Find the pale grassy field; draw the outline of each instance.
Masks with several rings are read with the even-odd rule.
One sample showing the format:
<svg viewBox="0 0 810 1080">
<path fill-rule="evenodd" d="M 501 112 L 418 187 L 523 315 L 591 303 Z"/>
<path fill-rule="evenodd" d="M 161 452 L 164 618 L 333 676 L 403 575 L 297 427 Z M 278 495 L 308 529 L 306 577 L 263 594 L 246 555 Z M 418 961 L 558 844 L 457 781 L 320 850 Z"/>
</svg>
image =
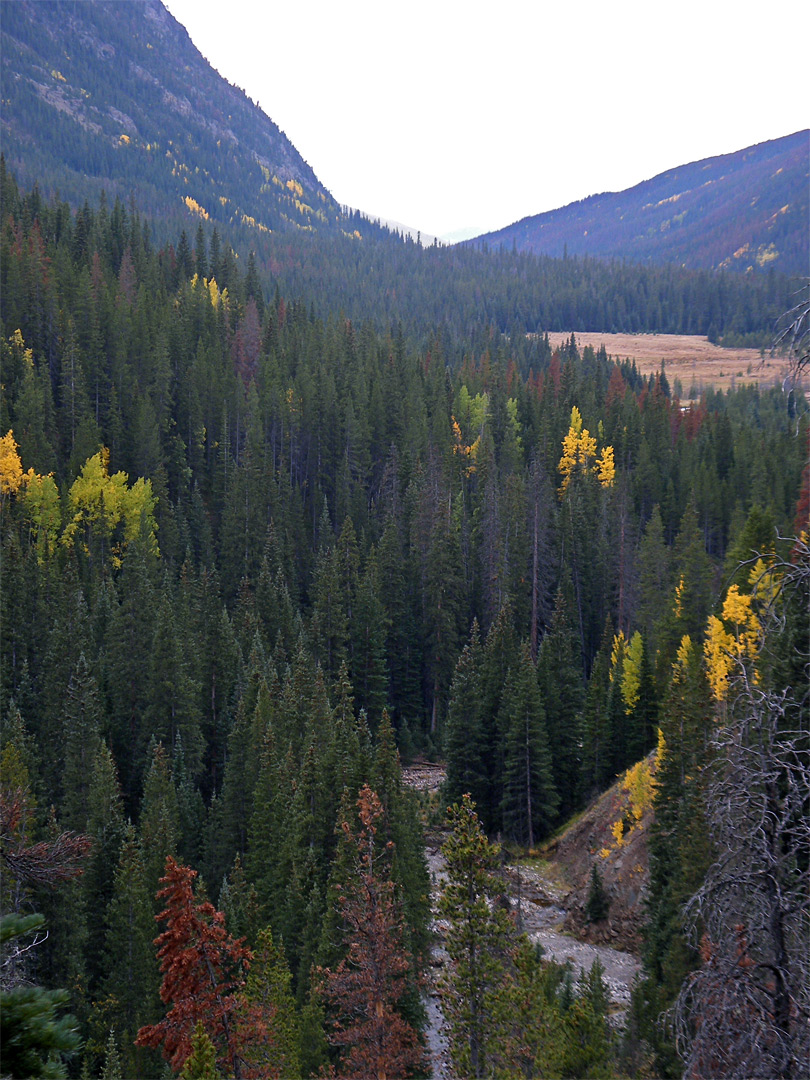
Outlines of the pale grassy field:
<svg viewBox="0 0 810 1080">
<path fill-rule="evenodd" d="M 780 357 L 762 356 L 758 349 L 728 349 L 712 344 L 704 337 L 692 335 L 580 333 L 574 333 L 580 349 L 588 344 L 597 350 L 603 343 L 609 356 L 616 360 L 634 359 L 638 370 L 645 375 L 660 370 L 662 359 L 671 388 L 676 377 L 681 381 L 684 399 L 698 397 L 703 389 L 710 387 L 725 390 L 733 386 L 756 383 L 765 388 L 781 383 L 786 373 L 786 361 Z M 554 348 L 571 334 L 549 333 L 549 340 Z"/>
</svg>

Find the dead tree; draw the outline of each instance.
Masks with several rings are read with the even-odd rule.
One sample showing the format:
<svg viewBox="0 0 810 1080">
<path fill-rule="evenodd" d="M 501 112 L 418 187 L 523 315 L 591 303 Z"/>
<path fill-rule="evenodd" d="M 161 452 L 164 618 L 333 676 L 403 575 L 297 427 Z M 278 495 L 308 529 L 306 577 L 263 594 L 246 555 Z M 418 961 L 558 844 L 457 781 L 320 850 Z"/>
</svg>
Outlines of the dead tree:
<svg viewBox="0 0 810 1080">
<path fill-rule="evenodd" d="M 731 688 L 727 720 L 715 737 L 707 804 L 709 823 L 719 856 L 685 911 L 695 944 L 700 946 L 704 964 L 685 981 L 674 1010 L 677 1044 L 685 1065 L 685 1077 L 762 1078 L 792 1080 L 810 1075 L 810 759 L 807 689 L 810 682 L 805 632 L 797 636 L 803 655 L 794 668 L 803 674 L 802 683 L 774 689 L 772 677 L 747 658 L 740 661 Z M 761 668 L 767 668 L 767 650 L 794 647 L 796 638 L 784 633 L 787 618 L 806 619 L 810 582 L 810 551 L 805 537 L 796 541 L 791 557 L 764 570 L 757 585 L 762 624 Z"/>
</svg>

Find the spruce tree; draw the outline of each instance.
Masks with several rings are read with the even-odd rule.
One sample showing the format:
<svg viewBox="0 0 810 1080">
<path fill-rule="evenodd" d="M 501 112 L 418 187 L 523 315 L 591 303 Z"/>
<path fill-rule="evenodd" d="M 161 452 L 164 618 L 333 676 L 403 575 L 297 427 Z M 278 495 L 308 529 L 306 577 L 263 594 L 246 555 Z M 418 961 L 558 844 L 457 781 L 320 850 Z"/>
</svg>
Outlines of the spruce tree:
<svg viewBox="0 0 810 1080">
<path fill-rule="evenodd" d="M 499 855 L 498 848 L 490 843 L 483 832 L 471 800 L 465 795 L 461 802 L 449 807 L 447 822 L 451 834 L 442 849 L 447 864 L 447 879 L 439 904 L 439 913 L 449 922 L 445 944 L 451 962 L 442 981 L 444 1015 L 449 1025 L 451 1058 L 456 1074 L 480 1079 L 491 1074 L 491 1061 L 499 1056 L 499 1045 L 505 1036 L 508 1020 L 508 998 L 507 957 L 513 934 L 512 924 L 499 902 L 503 885 L 494 874 Z"/>
<path fill-rule="evenodd" d="M 158 1019 L 160 1003 L 158 997 L 159 975 L 153 944 L 156 928 L 153 912 L 152 895 L 148 892 L 141 847 L 134 829 L 129 824 L 115 873 L 112 896 L 105 915 L 106 929 L 103 959 L 104 974 L 100 987 L 100 995 L 115 1003 L 110 1019 L 122 1037 L 122 1069 L 125 1076 L 144 1075 L 153 1071 L 154 1065 L 149 1051 L 135 1047 L 134 1040 L 139 1028 Z"/>
<path fill-rule="evenodd" d="M 251 966 L 245 988 L 245 998 L 248 1008 L 257 1008 L 268 1027 L 268 1040 L 248 1049 L 246 1057 L 249 1066 L 283 1078 L 302 1075 L 300 1067 L 301 1039 L 299 1019 L 291 989 L 291 975 L 283 948 L 274 943 L 270 927 L 259 932 Z"/>
<path fill-rule="evenodd" d="M 569 572 L 566 570 L 557 592 L 551 624 L 542 642 L 538 659 L 538 679 L 547 720 L 555 786 L 560 796 L 559 815 L 564 818 L 575 809 L 579 782 L 581 747 L 581 711 L 584 695 L 580 641 L 576 628 L 574 594 Z"/>
<path fill-rule="evenodd" d="M 451 687 L 444 743 L 447 769 L 446 791 L 449 801 L 458 801 L 466 792 L 478 806 L 488 797 L 488 771 L 486 763 L 482 709 L 481 678 L 482 651 L 477 620 L 474 620 L 469 640 L 459 658 Z"/>
<path fill-rule="evenodd" d="M 552 764 L 546 729 L 545 716 L 534 664 L 531 658 L 530 642 L 522 644 L 518 665 L 510 670 L 506 681 L 499 725 L 506 733 L 503 798 L 501 805 L 505 835 L 518 843 L 534 848 L 536 841 L 547 834 L 556 816 L 559 800 L 552 773 Z"/>
<path fill-rule="evenodd" d="M 90 671 L 82 652 L 68 686 L 63 712 L 64 750 L 64 789 L 61 818 L 66 827 L 78 831 L 86 831 L 90 812 L 89 803 L 91 776 L 91 762 L 101 735 L 100 723 L 101 709 L 97 682 Z"/>
</svg>

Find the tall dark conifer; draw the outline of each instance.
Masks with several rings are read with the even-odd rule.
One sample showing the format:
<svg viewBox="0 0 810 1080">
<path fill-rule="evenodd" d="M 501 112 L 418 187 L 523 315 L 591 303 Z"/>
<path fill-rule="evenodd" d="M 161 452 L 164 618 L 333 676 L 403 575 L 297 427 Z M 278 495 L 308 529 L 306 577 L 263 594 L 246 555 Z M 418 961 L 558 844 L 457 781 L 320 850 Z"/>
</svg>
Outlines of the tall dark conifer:
<svg viewBox="0 0 810 1080">
<path fill-rule="evenodd" d="M 542 642 L 538 659 L 538 678 L 546 714 L 553 765 L 555 784 L 560 797 L 559 813 L 564 818 L 576 807 L 579 782 L 581 750 L 581 711 L 584 695 L 580 638 L 576 628 L 576 607 L 570 575 L 566 568 L 557 592 L 554 611 L 549 629 Z"/>
<path fill-rule="evenodd" d="M 529 644 L 527 640 L 522 646 L 518 663 L 511 668 L 506 681 L 498 726 L 505 732 L 505 750 L 503 796 L 501 805 L 505 835 L 518 843 L 534 848 L 536 842 L 548 832 L 556 816 L 559 799 L 554 783 L 544 710 Z"/>
</svg>

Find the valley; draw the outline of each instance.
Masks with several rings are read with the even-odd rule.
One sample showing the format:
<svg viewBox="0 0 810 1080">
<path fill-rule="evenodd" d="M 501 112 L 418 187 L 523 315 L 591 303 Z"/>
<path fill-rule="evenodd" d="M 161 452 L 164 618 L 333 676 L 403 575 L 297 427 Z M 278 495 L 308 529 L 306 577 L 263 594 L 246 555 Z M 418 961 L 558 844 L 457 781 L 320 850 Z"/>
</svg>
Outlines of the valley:
<svg viewBox="0 0 810 1080">
<path fill-rule="evenodd" d="M 436 1077 L 796 1077 L 810 1072 L 810 972 L 802 944 L 807 919 L 808 771 L 810 605 L 810 411 L 803 391 L 783 392 L 788 359 L 769 355 L 775 327 L 794 323 L 792 366 L 810 368 L 810 293 L 793 275 L 807 266 L 807 159 L 801 133 L 672 170 L 626 192 L 555 211 L 560 251 L 535 248 L 525 220 L 509 239 L 434 246 L 340 204 L 269 115 L 213 69 L 160 0 L 0 3 L 0 790 L 3 1076 L 162 1080 L 168 1075 L 255 1080 L 425 1076 L 429 1045 Z M 337 131 L 353 156 L 358 134 L 348 114 Z M 677 1007 L 683 1020 L 677 1046 L 664 1019 Z M 610 327 L 615 334 L 548 332 L 577 326 Z M 648 238 L 614 255 L 618 235 Z M 222 33 L 245 32 L 227 13 Z"/>
<path fill-rule="evenodd" d="M 683 389 L 682 402 L 699 398 L 702 391 L 710 387 L 724 391 L 744 385 L 756 385 L 763 389 L 781 386 L 787 372 L 787 360 L 783 357 L 751 348 L 727 348 L 710 342 L 704 335 L 675 334 L 576 332 L 575 336 L 579 347 L 590 346 L 597 351 L 603 344 L 609 356 L 618 362 L 625 360 L 634 361 L 639 372 L 646 376 L 659 373 L 663 361 L 671 389 L 676 378 L 680 380 Z M 557 348 L 570 338 L 570 333 L 550 332 L 548 336 L 552 348 Z"/>
</svg>

